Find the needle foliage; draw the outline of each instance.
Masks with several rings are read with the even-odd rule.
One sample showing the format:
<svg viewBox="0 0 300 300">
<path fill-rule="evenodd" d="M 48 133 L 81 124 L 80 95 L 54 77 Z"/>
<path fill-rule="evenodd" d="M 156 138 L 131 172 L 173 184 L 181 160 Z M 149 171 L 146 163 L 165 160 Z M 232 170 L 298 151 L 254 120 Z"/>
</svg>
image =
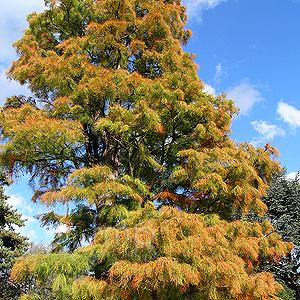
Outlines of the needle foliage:
<svg viewBox="0 0 300 300">
<path fill-rule="evenodd" d="M 3 171 L 0 171 L 0 283 L 0 300 L 16 300 L 20 295 L 22 290 L 22 286 L 13 283 L 10 278 L 11 269 L 16 260 L 25 252 L 28 247 L 27 238 L 16 232 L 16 228 L 23 227 L 25 221 L 21 219 L 21 215 L 16 212 L 7 202 L 8 197 L 4 193 L 4 186 L 9 186 L 9 181 L 6 175 Z"/>
<path fill-rule="evenodd" d="M 80 212 L 95 217 L 90 218 L 94 231 L 87 224 L 80 230 L 80 222 L 75 215 L 62 217 L 55 215 L 43 216 L 43 223 L 48 224 L 64 221 L 70 227 L 70 236 L 65 236 L 69 249 L 74 251 L 82 237 L 94 237 L 92 244 L 73 253 L 29 257 L 19 260 L 13 271 L 13 278 L 20 282 L 33 273 L 41 282 L 45 273 L 55 276 L 53 287 L 59 299 L 181 299 L 275 299 L 278 286 L 269 273 L 252 274 L 253 267 L 265 258 L 275 262 L 291 249 L 291 244 L 281 242 L 278 234 L 268 234 L 270 223 L 248 223 L 232 220 L 237 211 L 245 213 L 252 209 L 258 216 L 265 212 L 266 206 L 261 199 L 272 176 L 280 170 L 280 164 L 274 160 L 278 152 L 269 144 L 262 148 L 255 148 L 247 143 L 237 143 L 230 138 L 231 121 L 237 110 L 232 102 L 223 95 L 215 97 L 203 92 L 203 85 L 198 76 L 194 56 L 183 51 L 183 47 L 191 36 L 191 32 L 185 28 L 187 19 L 185 8 L 179 0 L 46 0 L 47 9 L 41 14 L 34 13 L 28 16 L 29 27 L 22 38 L 13 45 L 19 56 L 8 71 L 10 77 L 30 87 L 33 98 L 15 97 L 8 98 L 0 116 L 3 143 L 1 147 L 0 162 L 13 174 L 28 173 L 35 192 L 33 199 L 49 205 L 75 203 L 79 209 L 85 207 L 91 208 Z M 81 226 L 90 217 L 83 216 Z M 154 208 L 148 201 L 157 204 Z"/>
<path fill-rule="evenodd" d="M 300 202 L 300 191 L 299 172 L 293 179 L 289 179 L 285 171 L 278 174 L 272 179 L 272 182 L 263 200 L 268 207 L 268 211 L 264 217 L 268 219 L 272 224 L 277 233 L 278 233 L 282 236 L 282 240 L 292 242 L 294 243 L 293 251 L 286 256 L 277 264 L 269 264 L 267 261 L 259 267 L 262 270 L 266 270 L 273 273 L 276 279 L 281 282 L 286 286 L 287 294 L 283 299 L 296 299 L 300 298 L 300 288 L 299 281 L 300 277 L 299 270 L 300 263 L 299 265 L 300 254 L 299 250 L 300 246 L 300 230 L 299 226 L 300 222 L 299 206 Z M 263 218 L 254 218 L 252 215 L 252 220 L 261 221 Z"/>
</svg>

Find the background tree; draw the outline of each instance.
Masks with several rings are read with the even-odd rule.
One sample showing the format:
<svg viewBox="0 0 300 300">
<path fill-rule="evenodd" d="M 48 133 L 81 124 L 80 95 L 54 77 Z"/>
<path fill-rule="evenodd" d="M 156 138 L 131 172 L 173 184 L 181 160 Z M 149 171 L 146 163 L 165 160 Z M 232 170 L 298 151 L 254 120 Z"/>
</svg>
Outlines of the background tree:
<svg viewBox="0 0 300 300">
<path fill-rule="evenodd" d="M 95 209 L 93 234 L 99 232 L 91 246 L 72 253 L 61 253 L 43 256 L 30 256 L 19 260 L 12 273 L 16 281 L 22 281 L 32 274 L 42 283 L 47 276 L 54 276 L 52 288 L 58 299 L 126 299 L 163 299 L 183 295 L 188 299 L 202 298 L 209 299 L 263 299 L 276 298 L 277 285 L 269 273 L 253 273 L 253 268 L 263 259 L 276 261 L 291 249 L 291 245 L 280 241 L 276 233 L 270 234 L 270 224 L 232 222 L 233 213 L 253 210 L 259 215 L 267 209 L 261 198 L 271 177 L 280 170 L 279 163 L 273 160 L 277 153 L 269 144 L 257 149 L 246 143 L 238 144 L 229 137 L 232 117 L 237 111 L 232 102 L 223 96 L 213 97 L 202 91 L 203 85 L 198 77 L 193 55 L 185 53 L 182 48 L 192 34 L 185 28 L 187 16 L 180 1 L 164 0 L 48 0 L 45 12 L 28 16 L 29 28 L 21 39 L 14 44 L 20 58 L 11 65 L 9 76 L 23 84 L 27 83 L 33 94 L 33 98 L 14 97 L 7 99 L 0 116 L 3 142 L 0 161 L 14 175 L 22 171 L 31 174 L 31 183 L 35 191 L 34 199 L 50 205 L 58 201 L 67 205 L 71 202 Z M 71 237 L 66 245 L 71 250 L 77 247 L 79 238 L 88 232 L 72 230 L 80 227 L 79 222 L 68 214 L 63 219 L 70 228 Z M 60 217 L 52 214 L 43 218 L 44 222 L 57 223 Z M 130 250 L 137 246 L 137 241 L 145 241 L 139 256 Z M 160 206 L 156 210 L 148 201 L 154 201 Z M 190 248 L 193 252 L 181 253 L 180 249 Z M 114 237 L 126 236 L 120 244 Z M 139 230 L 143 224 L 148 228 L 146 232 Z M 135 239 L 127 238 L 136 232 Z"/>
<path fill-rule="evenodd" d="M 263 197 L 263 201 L 268 206 L 268 210 L 265 216 L 272 224 L 277 233 L 279 233 L 284 241 L 294 242 L 294 248 L 292 253 L 290 253 L 275 265 L 270 265 L 267 260 L 260 268 L 273 273 L 276 279 L 285 284 L 285 286 L 292 290 L 297 300 L 300 299 L 300 286 L 299 284 L 300 274 L 298 270 L 299 266 L 300 252 L 299 254 L 300 240 L 300 191 L 299 172 L 294 179 L 287 178 L 285 170 L 284 172 L 278 174 L 274 177 L 265 197 Z M 254 219 L 259 220 L 259 217 Z M 289 299 L 287 294 L 286 299 Z"/>
<path fill-rule="evenodd" d="M 8 196 L 4 195 L 3 186 L 8 185 L 9 181 L 3 171 L 0 172 L 0 283 L 0 300 L 9 300 L 16 299 L 20 296 L 21 290 L 21 286 L 13 283 L 10 279 L 10 275 L 11 269 L 17 258 L 23 254 L 28 246 L 27 239 L 15 231 L 16 227 L 20 227 L 24 226 L 25 221 L 21 219 L 21 215 L 11 208 L 6 201 Z"/>
</svg>

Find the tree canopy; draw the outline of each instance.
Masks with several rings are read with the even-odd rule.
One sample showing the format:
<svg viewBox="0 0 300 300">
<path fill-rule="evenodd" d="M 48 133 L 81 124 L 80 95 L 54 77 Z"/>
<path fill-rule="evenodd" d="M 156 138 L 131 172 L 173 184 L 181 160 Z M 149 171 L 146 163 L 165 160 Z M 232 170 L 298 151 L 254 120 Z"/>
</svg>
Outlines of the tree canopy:
<svg viewBox="0 0 300 300">
<path fill-rule="evenodd" d="M 196 73 L 197 68 L 192 55 L 185 53 L 182 48 L 192 33 L 184 28 L 186 21 L 185 9 L 179 1 L 87 1 L 65 0 L 61 1 L 47 1 L 48 9 L 42 14 L 34 13 L 28 17 L 29 27 L 24 36 L 13 45 L 20 58 L 12 64 L 9 73 L 10 77 L 29 86 L 35 97 L 30 99 L 15 97 L 8 99 L 3 109 L 0 119 L 4 143 L 1 153 L 1 161 L 13 174 L 21 171 L 31 174 L 35 192 L 34 198 L 46 203 L 74 201 L 85 201 L 96 206 L 98 213 L 107 205 L 121 204 L 128 208 L 146 198 L 155 196 L 158 202 L 171 204 L 192 212 L 217 212 L 230 219 L 232 207 L 246 211 L 250 208 L 263 212 L 265 206 L 260 199 L 271 175 L 279 169 L 278 163 L 270 159 L 277 151 L 270 146 L 256 149 L 247 143 L 237 144 L 229 136 L 232 117 L 237 111 L 232 102 L 222 96 L 212 97 L 202 91 L 203 86 Z"/>
<path fill-rule="evenodd" d="M 35 191 L 33 200 L 50 205 L 60 202 L 67 205 L 71 203 L 88 208 L 85 214 L 92 213 L 93 230 L 81 230 L 78 220 L 67 215 L 61 218 L 53 213 L 42 218 L 46 225 L 64 220 L 70 229 L 69 249 L 74 250 L 82 236 L 97 234 L 91 246 L 72 253 L 34 256 L 19 260 L 14 269 L 13 276 L 17 282 L 32 273 L 42 282 L 44 273 L 56 276 L 53 285 L 59 299 L 126 299 L 171 299 L 178 291 L 188 299 L 198 299 L 199 295 L 207 299 L 276 299 L 277 285 L 269 273 L 253 274 L 253 266 L 265 259 L 276 261 L 291 249 L 291 244 L 282 242 L 277 234 L 268 233 L 270 224 L 232 222 L 236 211 L 244 213 L 253 210 L 258 216 L 265 212 L 266 206 L 261 199 L 272 176 L 280 170 L 280 164 L 274 159 L 278 152 L 269 144 L 262 148 L 255 148 L 249 143 L 237 143 L 230 138 L 231 121 L 237 110 L 232 102 L 223 95 L 215 97 L 203 92 L 203 84 L 198 77 L 193 55 L 184 52 L 183 48 L 192 33 L 185 28 L 187 17 L 180 0 L 46 0 L 47 9 L 41 14 L 34 13 L 28 16 L 29 27 L 22 38 L 13 44 L 19 57 L 7 72 L 11 78 L 28 85 L 33 94 L 32 98 L 16 96 L 7 99 L 0 116 L 3 143 L 0 155 L 0 163 L 15 176 L 23 172 L 31 175 L 31 183 Z M 143 243 L 140 250 L 132 232 L 142 236 Z M 124 241 L 114 240 L 116 236 L 125 236 Z M 145 231 L 139 229 L 144 225 L 149 229 Z M 156 208 L 147 203 L 155 203 Z"/>
</svg>

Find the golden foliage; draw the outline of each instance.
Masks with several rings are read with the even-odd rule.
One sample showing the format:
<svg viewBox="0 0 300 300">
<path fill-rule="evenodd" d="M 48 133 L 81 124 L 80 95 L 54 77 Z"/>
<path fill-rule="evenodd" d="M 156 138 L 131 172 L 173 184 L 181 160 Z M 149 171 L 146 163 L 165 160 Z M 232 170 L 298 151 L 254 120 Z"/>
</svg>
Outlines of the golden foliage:
<svg viewBox="0 0 300 300">
<path fill-rule="evenodd" d="M 7 101 L 0 115 L 2 138 L 0 162 L 13 173 L 23 171 L 31 174 L 31 185 L 37 185 L 34 198 L 48 205 L 58 201 L 66 204 L 70 201 L 86 203 L 97 210 L 97 233 L 93 243 L 72 254 L 64 253 L 21 258 L 13 268 L 12 277 L 17 283 L 32 275 L 40 282 L 51 276 L 57 299 L 212 299 L 275 299 L 278 286 L 269 273 L 255 274 L 254 269 L 264 260 L 276 262 L 291 249 L 292 245 L 282 242 L 269 223 L 252 223 L 240 220 L 232 222 L 234 212 L 244 213 L 252 210 L 261 216 L 267 208 L 261 200 L 272 175 L 280 170 L 276 149 L 268 144 L 263 148 L 255 148 L 247 143 L 239 144 L 229 138 L 231 121 L 237 111 L 233 102 L 222 95 L 213 97 L 203 92 L 203 85 L 198 76 L 194 56 L 183 52 L 182 47 L 192 34 L 185 28 L 187 17 L 180 0 L 47 0 L 47 11 L 28 16 L 29 28 L 14 46 L 19 56 L 8 71 L 10 77 L 29 86 L 36 100 Z M 159 209 L 153 204 L 145 203 L 145 199 L 156 201 Z M 98 221 L 105 214 L 106 222 Z"/>
</svg>

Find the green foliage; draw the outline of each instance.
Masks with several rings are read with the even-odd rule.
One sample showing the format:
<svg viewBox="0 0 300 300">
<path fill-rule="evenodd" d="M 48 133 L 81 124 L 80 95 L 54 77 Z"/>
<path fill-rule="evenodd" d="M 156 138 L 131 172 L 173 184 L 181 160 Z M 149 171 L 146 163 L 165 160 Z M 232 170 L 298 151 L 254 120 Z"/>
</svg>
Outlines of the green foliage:
<svg viewBox="0 0 300 300">
<path fill-rule="evenodd" d="M 0 283 L 0 300 L 10 300 L 17 299 L 21 292 L 21 286 L 13 283 L 10 279 L 10 275 L 11 269 L 17 258 L 23 254 L 28 246 L 27 239 L 15 231 L 16 227 L 20 227 L 24 226 L 24 220 L 21 219 L 21 215 L 11 208 L 7 202 L 6 203 L 7 198 L 4 194 L 3 186 L 10 184 L 9 183 L 8 179 L 3 171 L 0 172 Z"/>
<path fill-rule="evenodd" d="M 279 282 L 283 285 L 283 289 L 278 292 L 278 297 L 284 300 L 293 300 L 297 299 L 296 296 L 296 291 L 288 287 L 284 284 L 285 283 L 279 280 Z"/>
<path fill-rule="evenodd" d="M 42 281 L 38 281 L 36 276 L 32 274 L 28 276 L 22 281 L 21 290 L 21 295 L 20 299 L 31 299 L 52 300 L 56 300 L 55 294 L 52 289 L 53 281 L 53 275 L 48 276 Z M 35 243 L 31 243 L 28 249 L 23 257 L 33 256 L 33 255 L 37 256 L 46 255 L 50 253 L 53 249 L 49 245 L 45 245 L 42 243 L 37 244 Z"/>
<path fill-rule="evenodd" d="M 286 172 L 282 172 L 273 178 L 270 188 L 268 190 L 267 195 L 262 199 L 268 205 L 268 211 L 265 216 L 272 221 L 277 232 L 282 235 L 283 239 L 295 243 L 296 247 L 300 242 L 300 233 L 299 229 L 300 219 L 300 181 L 299 183 L 300 176 L 298 173 L 293 180 L 286 177 Z"/>
<path fill-rule="evenodd" d="M 76 249 L 81 246 L 82 242 L 91 242 L 95 234 L 96 212 L 95 210 L 90 208 L 85 205 L 81 204 L 74 209 L 68 215 L 63 217 L 57 214 L 53 211 L 49 212 L 39 215 L 39 219 L 42 221 L 42 225 L 47 227 L 52 226 L 56 228 L 60 225 L 68 225 L 68 232 L 63 232 L 55 233 L 54 239 L 52 243 L 53 248 L 52 251 L 56 252 L 61 250 L 65 247 L 67 250 L 72 252 Z"/>
</svg>

